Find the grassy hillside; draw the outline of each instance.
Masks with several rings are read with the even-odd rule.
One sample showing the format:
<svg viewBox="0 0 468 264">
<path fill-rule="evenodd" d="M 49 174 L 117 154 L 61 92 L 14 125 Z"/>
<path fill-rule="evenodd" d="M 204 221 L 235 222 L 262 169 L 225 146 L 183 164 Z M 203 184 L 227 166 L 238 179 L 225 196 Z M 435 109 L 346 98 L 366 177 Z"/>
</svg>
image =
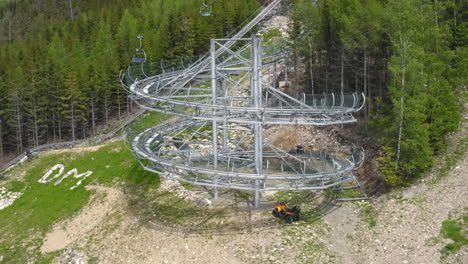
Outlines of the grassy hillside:
<svg viewBox="0 0 468 264">
<path fill-rule="evenodd" d="M 132 155 L 124 141 L 118 141 L 103 146 L 76 148 L 63 151 L 55 151 L 43 154 L 36 158 L 17 167 L 6 173 L 6 179 L 0 182 L 0 186 L 6 187 L 9 191 L 25 193 L 9 207 L 0 211 L 0 256 L 4 257 L 3 263 L 24 263 L 33 258 L 47 263 L 57 254 L 41 255 L 40 250 L 45 234 L 49 231 L 53 224 L 75 214 L 87 204 L 93 191 L 86 190 L 85 185 L 95 185 L 114 186 L 123 182 L 129 185 L 138 186 L 143 186 L 154 189 L 159 187 L 159 179 L 157 175 L 144 171 Z M 73 168 L 77 168 L 79 174 L 88 171 L 93 171 L 92 175 L 85 180 L 77 189 L 69 190 L 80 179 L 68 178 L 58 185 L 54 187 L 55 180 L 47 184 L 37 182 L 44 174 L 56 164 L 61 164 L 65 166 L 64 174 Z M 148 114 L 134 126 L 137 130 L 142 129 L 143 125 L 153 124 L 159 120 L 160 114 Z"/>
<path fill-rule="evenodd" d="M 92 193 L 83 187 L 90 184 L 111 185 L 123 181 L 135 184 L 144 184 L 157 188 L 159 180 L 157 176 L 144 171 L 126 148 L 122 140 L 102 147 L 96 151 L 79 153 L 72 150 L 56 154 L 49 154 L 34 160 L 16 168 L 7 174 L 7 178 L 16 178 L 20 175 L 25 175 L 16 180 L 8 182 L 5 186 L 11 191 L 20 191 L 24 193 L 12 206 L 0 211 L 0 231 L 2 239 L 0 241 L 0 255 L 4 255 L 6 263 L 24 263 L 32 256 L 40 257 L 40 248 L 42 244 L 42 238 L 56 221 L 73 215 L 86 205 Z M 73 168 L 77 168 L 80 174 L 89 170 L 94 173 L 73 191 L 69 190 L 78 180 L 70 177 L 55 187 L 52 182 L 48 184 L 37 183 L 44 173 L 58 163 L 65 165 L 65 172 Z"/>
</svg>

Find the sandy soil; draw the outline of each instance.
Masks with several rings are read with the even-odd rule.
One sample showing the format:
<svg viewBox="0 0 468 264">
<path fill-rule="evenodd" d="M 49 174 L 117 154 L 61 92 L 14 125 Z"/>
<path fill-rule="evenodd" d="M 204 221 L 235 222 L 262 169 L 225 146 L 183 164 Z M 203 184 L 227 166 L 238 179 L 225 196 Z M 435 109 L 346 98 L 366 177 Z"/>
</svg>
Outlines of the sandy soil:
<svg viewBox="0 0 468 264">
<path fill-rule="evenodd" d="M 95 190 L 96 192 L 88 205 L 77 215 L 72 218 L 56 224 L 52 229 L 52 231 L 46 235 L 43 246 L 41 248 L 41 252 L 46 253 L 63 249 L 67 247 L 71 243 L 79 240 L 86 236 L 88 232 L 92 230 L 102 222 L 106 220 L 106 216 L 113 207 L 116 201 L 122 197 L 122 193 L 116 189 L 97 186 L 87 186 L 87 190 Z"/>
<path fill-rule="evenodd" d="M 431 180 L 436 177 L 436 170 L 426 178 L 409 188 L 391 192 L 371 201 L 343 203 L 313 224 L 295 224 L 290 226 L 272 225 L 259 228 L 240 230 L 226 234 L 217 233 L 215 229 L 210 234 L 194 234 L 154 225 L 143 224 L 134 213 L 129 210 L 128 200 L 123 192 L 113 188 L 94 186 L 87 187 L 96 191 L 89 204 L 77 215 L 68 220 L 55 225 L 52 232 L 47 235 L 41 250 L 47 252 L 66 248 L 73 252 L 82 252 L 89 257 L 97 259 L 98 263 L 142 263 L 331 263 L 389 263 L 419 263 L 423 264 L 438 263 L 468 263 L 468 256 L 466 246 L 457 253 L 446 259 L 441 259 L 440 251 L 449 241 L 440 238 L 441 223 L 452 215 L 460 215 L 465 210 L 468 196 L 468 186 L 465 181 L 468 170 L 468 157 L 464 156 L 446 177 L 433 182 Z M 362 217 L 362 207 L 373 208 L 377 226 L 370 227 L 368 221 Z M 460 131 L 453 134 L 449 143 L 453 145 L 461 138 L 468 134 L 468 127 L 465 121 Z M 329 135 L 331 131 L 300 131 L 307 142 L 313 136 L 320 136 L 323 132 Z M 281 129 L 274 129 L 270 134 L 282 133 Z M 260 212 L 253 212 L 253 218 Z M 440 242 L 434 242 L 437 236 Z M 297 142 L 289 142 L 292 146 Z"/>
<path fill-rule="evenodd" d="M 57 224 L 45 240 L 42 250 L 46 252 L 66 248 L 72 248 L 98 259 L 100 263 L 266 263 L 441 263 L 439 251 L 445 244 L 430 244 L 431 238 L 439 235 L 441 222 L 448 218 L 449 213 L 457 212 L 466 205 L 468 190 L 465 179 L 468 168 L 468 160 L 466 156 L 447 177 L 434 184 L 430 184 L 425 181 L 403 191 L 395 192 L 372 201 L 371 204 L 376 212 L 377 225 L 371 229 L 360 216 L 360 203 L 344 203 L 315 224 L 309 225 L 295 225 L 284 227 L 272 227 L 265 230 L 254 230 L 250 233 L 245 230 L 225 235 L 214 232 L 210 235 L 190 234 L 142 225 L 136 217 L 127 211 L 127 200 L 119 190 L 94 186 L 96 193 L 88 206 L 82 212 L 71 219 Z M 304 254 L 303 249 L 310 241 L 314 241 L 314 247 L 321 249 L 310 252 L 305 251 L 311 258 L 300 262 L 296 256 Z M 467 263 L 466 248 L 447 263 Z M 337 256 L 330 260 L 331 255 Z"/>
<path fill-rule="evenodd" d="M 468 185 L 466 185 L 466 173 L 468 169 L 468 160 L 466 156 L 451 173 L 448 177 L 433 185 L 423 182 L 403 191 L 393 193 L 372 201 L 377 217 L 377 225 L 371 229 L 365 221 L 359 221 L 359 211 L 356 205 L 351 203 L 343 204 L 343 206 L 324 218 L 333 227 L 330 236 L 332 244 L 331 248 L 341 257 L 340 263 L 417 263 L 425 264 L 434 263 L 441 263 L 440 256 L 440 250 L 445 244 L 431 244 L 431 238 L 438 237 L 440 233 L 441 223 L 449 217 L 449 213 L 460 214 L 468 199 Z M 455 263 L 468 263 L 468 255 L 462 251 Z"/>
<path fill-rule="evenodd" d="M 298 145 L 303 146 L 306 151 L 319 152 L 324 152 L 330 154 L 340 154 L 348 157 L 351 153 L 352 144 L 339 133 L 345 133 L 349 138 L 348 134 L 352 133 L 352 127 L 340 128 L 335 126 L 325 127 L 327 128 L 299 125 L 272 125 L 265 129 L 265 139 L 273 145 L 285 151 L 295 150 Z"/>
<path fill-rule="evenodd" d="M 102 144 L 89 146 L 88 143 L 84 143 L 79 145 L 68 148 L 53 150 L 46 151 L 39 154 L 39 155 L 44 156 L 48 156 L 56 154 L 65 153 L 79 153 L 94 152 L 105 146 L 106 146 L 106 144 Z M 122 140 L 122 137 L 115 137 L 106 141 L 106 143 L 110 143 Z"/>
<path fill-rule="evenodd" d="M 85 252 L 89 256 L 96 256 L 101 263 L 263 263 L 267 261 L 271 263 L 324 263 L 328 261 L 315 262 L 312 260 L 323 260 L 331 255 L 337 256 L 330 263 L 440 263 L 440 250 L 444 244 L 430 244 L 431 238 L 439 235 L 441 222 L 448 218 L 449 213 L 453 213 L 466 206 L 468 187 L 464 182 L 468 164 L 468 159 L 464 158 L 447 177 L 434 184 L 423 182 L 408 189 L 385 196 L 371 202 L 377 214 L 377 225 L 371 229 L 360 216 L 360 203 L 344 203 L 327 215 L 317 224 L 303 226 L 297 225 L 267 230 L 255 230 L 251 233 L 240 232 L 227 235 L 214 234 L 210 235 L 188 234 L 153 228 L 140 224 L 138 219 L 126 211 L 126 201 L 120 191 L 111 188 L 93 187 L 98 191 L 94 199 L 81 213 L 68 221 L 58 224 L 48 236 L 42 249 L 45 252 L 69 247 Z M 311 261 L 298 261 L 295 256 L 305 244 L 303 238 L 312 238 L 324 246 Z M 465 249 L 446 263 L 468 263 Z M 303 234 L 295 235 L 300 238 L 285 240 L 285 234 L 290 235 L 291 229 Z M 281 251 L 281 256 L 277 257 L 275 250 Z M 293 242 L 289 246 L 284 241 Z M 106 197 L 96 197 L 100 194 Z"/>
<path fill-rule="evenodd" d="M 44 156 L 48 156 L 63 153 L 78 153 L 93 152 L 98 150 L 104 146 L 106 145 L 102 144 L 101 145 L 89 146 L 77 146 L 70 148 L 60 149 L 56 150 L 52 150 L 45 152 L 40 155 Z"/>
<path fill-rule="evenodd" d="M 88 187 L 97 190 L 90 203 L 77 215 L 67 221 L 58 223 L 48 235 L 42 248 L 43 252 L 47 252 L 67 248 L 83 252 L 89 257 L 94 257 L 101 263 L 271 263 L 425 263 L 468 263 L 468 257 L 466 247 L 457 254 L 444 260 L 440 259 L 440 250 L 448 241 L 433 244 L 433 238 L 439 236 L 441 223 L 451 215 L 459 215 L 466 206 L 468 187 L 465 182 L 468 169 L 468 160 L 465 156 L 447 176 L 433 183 L 429 183 L 431 176 L 409 188 L 387 194 L 368 202 L 343 203 L 315 223 L 307 225 L 277 226 L 248 230 L 242 230 L 228 234 L 220 234 L 215 231 L 209 234 L 190 234 L 155 226 L 143 225 L 137 217 L 128 210 L 128 201 L 120 190 L 95 186 Z M 366 220 L 360 214 L 363 206 L 369 206 L 373 208 L 377 222 L 376 226 L 371 228 Z M 466 135 L 466 125 L 458 135 Z"/>
<path fill-rule="evenodd" d="M 443 239 L 439 244 L 432 241 L 440 235 L 441 222 L 449 218 L 449 214 L 455 217 L 467 212 L 468 186 L 465 179 L 468 174 L 468 158 L 466 154 L 450 172 L 448 176 L 434 181 L 438 176 L 437 165 L 429 175 L 418 183 L 408 188 L 390 193 L 370 202 L 375 211 L 377 225 L 370 229 L 368 222 L 359 220 L 359 208 L 358 204 L 347 203 L 324 218 L 333 227 L 330 233 L 331 247 L 341 259 L 339 263 L 419 263 L 423 264 L 436 263 L 468 263 L 467 247 L 462 248 L 459 253 L 442 260 L 440 252 L 443 246 L 451 241 Z M 449 147 L 453 149 L 458 140 L 468 135 L 468 124 L 465 119 L 460 131 L 453 133 L 448 141 Z"/>
<path fill-rule="evenodd" d="M 125 210 L 127 201 L 117 194 L 116 199 L 111 203 L 105 203 L 106 209 L 99 205 L 95 205 L 108 216 L 105 222 L 93 217 L 87 221 L 96 222 L 90 224 L 88 228 L 94 229 L 81 236 L 75 235 L 69 235 L 74 241 L 68 246 L 86 253 L 90 256 L 97 256 L 100 263 L 219 263 L 245 263 L 244 259 L 245 255 L 239 252 L 240 248 L 250 245 L 255 246 L 268 245 L 269 241 L 274 241 L 274 238 L 279 231 L 275 231 L 261 236 L 255 233 L 226 235 L 221 236 L 189 235 L 178 232 L 168 232 L 167 229 L 160 230 L 141 225 L 139 220 Z M 72 223 L 82 219 L 81 214 L 73 218 Z M 97 210 L 92 205 L 87 209 Z M 52 240 L 52 236 L 47 236 Z"/>
</svg>

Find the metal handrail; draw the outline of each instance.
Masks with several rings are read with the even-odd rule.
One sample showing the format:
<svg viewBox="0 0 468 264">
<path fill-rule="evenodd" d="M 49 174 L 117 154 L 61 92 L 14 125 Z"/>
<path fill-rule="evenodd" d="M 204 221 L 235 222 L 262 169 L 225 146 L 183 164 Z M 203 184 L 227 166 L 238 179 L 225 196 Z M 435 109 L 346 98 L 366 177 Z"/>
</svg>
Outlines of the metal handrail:
<svg viewBox="0 0 468 264">
<path fill-rule="evenodd" d="M 54 149 L 69 148 L 80 144 L 87 143 L 94 143 L 99 144 L 113 137 L 120 131 L 126 127 L 142 115 L 146 110 L 141 110 L 135 115 L 129 118 L 122 124 L 118 127 L 110 132 L 106 134 L 98 136 L 80 140 L 60 142 L 56 143 L 44 144 L 30 149 L 22 153 L 10 161 L 6 164 L 0 167 L 0 172 L 3 172 L 7 170 L 18 163 L 22 160 L 27 157 L 28 152 L 31 153 L 37 153 L 45 151 Z"/>
</svg>

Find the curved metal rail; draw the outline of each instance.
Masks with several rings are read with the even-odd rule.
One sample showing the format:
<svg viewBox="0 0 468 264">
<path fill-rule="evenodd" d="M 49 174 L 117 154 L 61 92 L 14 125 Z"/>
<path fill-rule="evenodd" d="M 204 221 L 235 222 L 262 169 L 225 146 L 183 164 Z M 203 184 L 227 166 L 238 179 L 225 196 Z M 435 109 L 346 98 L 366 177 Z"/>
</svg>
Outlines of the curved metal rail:
<svg viewBox="0 0 468 264">
<path fill-rule="evenodd" d="M 197 72 L 195 76 L 191 67 L 157 75 L 152 77 L 134 81 L 128 88 L 132 98 L 141 106 L 146 109 L 163 113 L 201 120 L 223 120 L 227 118 L 231 121 L 243 123 L 286 124 L 330 125 L 356 122 L 352 114 L 361 110 L 365 103 L 365 97 L 363 93 L 344 94 L 300 94 L 290 95 L 266 83 L 262 82 L 263 91 L 261 95 L 260 101 L 264 102 L 261 107 L 254 106 L 248 85 L 244 84 L 252 77 L 247 56 L 240 53 L 251 55 L 253 44 L 249 43 L 238 49 L 234 55 L 230 52 L 221 53 L 216 51 L 211 55 L 216 56 L 215 62 L 218 74 L 224 74 L 224 88 L 217 91 L 216 100 L 212 100 L 213 92 L 209 83 L 211 79 L 211 69 L 206 69 Z M 272 54 L 262 53 L 262 62 L 261 69 L 283 62 L 288 53 L 283 50 Z M 171 85 L 175 79 L 181 79 L 181 75 L 191 79 L 186 82 L 186 86 L 180 87 L 176 84 Z M 258 115 L 263 117 L 261 121 L 257 120 Z M 222 50 L 228 50 L 223 44 Z M 224 40 L 227 44 L 232 41 Z"/>
<path fill-rule="evenodd" d="M 243 149 L 233 141 L 218 153 L 218 163 L 216 167 L 213 161 L 213 148 L 210 134 L 204 131 L 210 131 L 210 123 L 202 121 L 195 122 L 190 119 L 183 119 L 173 122 L 164 124 L 148 129 L 134 138 L 132 142 L 133 152 L 145 169 L 182 181 L 204 186 L 228 188 L 253 191 L 259 188 L 264 191 L 304 190 L 329 188 L 352 180 L 351 174 L 356 164 L 352 156 L 345 158 L 324 153 L 302 152 L 286 152 L 272 145 L 267 144 L 263 153 L 262 173 L 256 173 L 252 165 L 255 160 L 255 152 L 251 149 Z M 242 131 L 242 135 L 248 142 L 253 136 L 251 131 Z M 264 181 L 262 186 L 258 187 L 252 182 L 256 180 Z"/>
<path fill-rule="evenodd" d="M 287 73 L 286 59 L 288 55 L 287 47 L 283 45 L 263 48 L 261 40 L 256 37 L 244 38 L 246 34 L 276 8 L 282 0 L 274 0 L 249 23 L 232 38 L 212 39 L 210 53 L 197 59 L 187 59 L 169 63 L 169 69 L 165 69 L 162 63 L 152 70 L 142 65 L 137 68 L 129 68 L 126 75 L 121 75 L 122 83 L 132 99 L 146 109 L 182 117 L 182 119 L 150 128 L 136 136 L 132 141 L 133 154 L 145 169 L 181 181 L 197 185 L 212 187 L 216 199 L 219 187 L 255 192 L 254 203 L 258 206 L 261 192 L 268 191 L 305 190 L 339 188 L 345 183 L 357 181 L 352 171 L 363 163 L 364 152 L 352 150 L 349 157 L 304 151 L 302 145 L 294 150 L 285 150 L 265 141 L 264 126 L 273 124 L 322 126 L 357 122 L 353 115 L 365 106 L 365 97 L 363 93 L 345 94 L 291 94 L 277 87 L 277 66 L 281 64 Z M 269 76 L 262 75 L 270 70 L 274 73 Z M 148 77 L 147 72 L 154 72 L 154 76 Z"/>
</svg>

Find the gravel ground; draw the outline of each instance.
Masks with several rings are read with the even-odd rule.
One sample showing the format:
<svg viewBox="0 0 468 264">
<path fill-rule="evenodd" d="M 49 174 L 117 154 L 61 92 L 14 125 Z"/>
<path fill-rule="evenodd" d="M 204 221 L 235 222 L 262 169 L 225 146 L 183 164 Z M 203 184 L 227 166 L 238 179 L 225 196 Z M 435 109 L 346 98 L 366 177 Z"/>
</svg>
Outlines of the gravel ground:
<svg viewBox="0 0 468 264">
<path fill-rule="evenodd" d="M 93 202 L 67 223 L 77 223 L 76 228 L 83 224 L 87 226 L 85 234 L 68 236 L 66 245 L 69 249 L 65 252 L 80 252 L 80 259 L 93 259 L 99 263 L 278 263 L 455 263 L 468 263 L 466 247 L 461 249 L 458 253 L 445 259 L 441 259 L 440 249 L 450 241 L 441 239 L 435 244 L 433 237 L 439 237 L 441 224 L 450 214 L 459 216 L 466 205 L 468 190 L 465 180 L 468 169 L 468 160 L 465 155 L 447 176 L 432 183 L 430 181 L 432 175 L 411 187 L 384 195 L 372 201 L 343 203 L 321 219 L 311 224 L 296 224 L 289 226 L 274 226 L 265 229 L 241 230 L 227 235 L 217 234 L 215 230 L 210 234 L 189 234 L 182 232 L 163 230 L 141 224 L 135 216 L 128 211 L 127 200 L 124 195 L 106 196 L 102 202 Z M 69 258 L 69 254 L 58 258 L 60 263 Z M 374 226 L 370 227 L 369 214 L 375 221 Z M 119 191 L 102 190 L 106 193 L 119 193 Z M 459 133 L 466 136 L 466 128 Z M 253 212 L 254 216 L 263 212 Z M 368 215 L 362 214 L 368 209 Z"/>
</svg>

